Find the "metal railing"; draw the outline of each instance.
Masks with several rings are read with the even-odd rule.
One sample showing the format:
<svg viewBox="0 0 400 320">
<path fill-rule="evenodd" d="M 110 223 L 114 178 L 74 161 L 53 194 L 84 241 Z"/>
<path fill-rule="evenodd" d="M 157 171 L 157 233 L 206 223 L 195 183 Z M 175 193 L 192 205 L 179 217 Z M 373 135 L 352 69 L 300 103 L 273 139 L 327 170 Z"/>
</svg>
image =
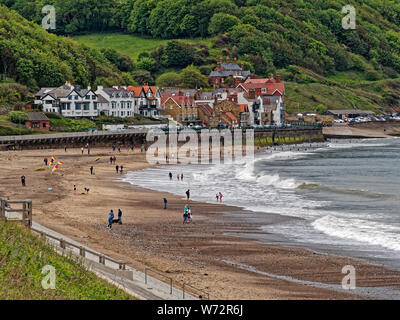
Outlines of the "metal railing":
<svg viewBox="0 0 400 320">
<path fill-rule="evenodd" d="M 63 239 L 49 234 L 43 231 L 39 230 L 35 228 L 31 228 L 31 230 L 37 233 L 45 240 L 47 239 L 45 238 L 50 238 L 59 242 L 59 244 L 60 248 L 65 249 L 69 246 L 75 248 L 79 250 L 79 255 L 83 257 L 86 257 L 87 252 L 88 253 L 98 257 L 98 262 L 101 264 L 105 265 L 106 261 L 109 261 L 113 263 L 118 265 L 120 270 L 126 270 L 126 266 L 129 262 L 118 261 L 102 254 L 83 247 L 72 243 Z"/>
<path fill-rule="evenodd" d="M 149 271 L 153 272 L 163 277 L 169 281 L 170 289 L 170 293 L 172 296 L 173 290 L 173 282 L 172 278 L 167 276 L 163 274 L 159 271 L 154 270 L 150 268 L 145 268 L 145 284 L 147 284 L 147 275 Z"/>
<path fill-rule="evenodd" d="M 204 291 L 193 286 L 189 284 L 185 283 L 183 285 L 182 291 L 183 295 L 183 299 L 185 299 L 185 287 L 189 287 L 193 289 L 193 290 L 201 293 L 207 296 L 207 300 L 210 300 L 210 297 L 208 292 Z M 201 295 L 197 296 L 201 299 L 203 299 L 203 296 Z"/>
</svg>

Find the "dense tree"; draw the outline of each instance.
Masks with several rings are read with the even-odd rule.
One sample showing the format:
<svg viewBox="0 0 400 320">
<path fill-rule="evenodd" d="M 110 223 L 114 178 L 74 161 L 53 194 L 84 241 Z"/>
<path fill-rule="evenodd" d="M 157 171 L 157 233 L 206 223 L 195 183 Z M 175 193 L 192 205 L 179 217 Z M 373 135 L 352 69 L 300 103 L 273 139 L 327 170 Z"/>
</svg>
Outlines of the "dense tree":
<svg viewBox="0 0 400 320">
<path fill-rule="evenodd" d="M 207 77 L 201 74 L 199 70 L 195 67 L 195 66 L 191 65 L 181 71 L 180 76 L 180 83 L 182 87 L 187 88 L 195 88 L 206 87 L 207 85 Z"/>
<path fill-rule="evenodd" d="M 178 87 L 180 84 L 181 79 L 180 78 L 179 74 L 175 72 L 166 72 L 159 76 L 156 80 L 156 85 L 160 87 Z"/>
<path fill-rule="evenodd" d="M 229 31 L 235 26 L 239 24 L 240 24 L 240 19 L 236 17 L 229 14 L 223 13 L 218 13 L 214 14 L 210 21 L 209 27 L 208 29 L 210 34 L 215 35 L 217 35 L 221 33 L 225 33 Z"/>
<path fill-rule="evenodd" d="M 145 83 L 152 84 L 154 83 L 154 80 L 150 72 L 146 70 L 137 70 L 132 73 L 132 77 L 134 81 L 140 85 L 144 85 Z"/>
</svg>

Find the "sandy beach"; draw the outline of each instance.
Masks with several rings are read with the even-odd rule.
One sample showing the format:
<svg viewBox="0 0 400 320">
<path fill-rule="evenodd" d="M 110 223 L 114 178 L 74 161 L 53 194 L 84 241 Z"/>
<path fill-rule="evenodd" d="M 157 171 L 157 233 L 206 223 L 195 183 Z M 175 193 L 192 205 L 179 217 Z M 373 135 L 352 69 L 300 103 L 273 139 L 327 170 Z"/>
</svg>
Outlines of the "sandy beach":
<svg viewBox="0 0 400 320">
<path fill-rule="evenodd" d="M 272 277 L 240 268 L 225 261 L 251 266 L 265 273 L 291 277 L 295 279 L 320 283 L 340 285 L 344 276 L 341 272 L 344 265 L 354 265 L 357 273 L 357 286 L 400 288 L 400 272 L 348 258 L 315 253 L 310 250 L 277 246 L 226 234 L 236 234 L 245 229 L 256 229 L 254 225 L 224 214 L 241 211 L 241 208 L 226 206 L 218 203 L 214 204 L 191 202 L 194 223 L 182 225 L 182 211 L 186 202 L 185 195 L 179 196 L 134 187 L 120 180 L 122 175 L 116 172 L 115 165 L 110 165 L 109 158 L 115 155 L 118 165 L 123 165 L 125 172 L 142 169 L 150 166 L 145 160 L 145 153 L 137 149 L 133 151 L 122 148 L 120 152 L 107 148 L 91 148 L 90 156 L 85 149 L 83 156 L 79 148 L 66 150 L 62 149 L 31 150 L 0 152 L 0 196 L 4 198 L 33 200 L 33 219 L 43 225 L 110 256 L 130 262 L 131 266 L 141 270 L 147 267 L 162 271 L 180 283 L 187 282 L 210 293 L 211 299 L 360 299 L 357 295 L 312 286 Z M 110 208 L 116 213 L 120 207 L 123 212 L 123 225 L 113 225 L 112 231 L 106 228 Z M 44 157 L 53 157 L 64 163 L 53 174 L 43 163 Z M 168 197 L 168 210 L 163 209 L 163 197 Z M 20 179 L 22 175 L 26 175 L 26 186 L 22 188 Z M 90 175 L 90 166 L 94 167 L 94 175 Z M 46 171 L 33 171 L 38 168 L 46 168 Z M 88 195 L 84 190 L 85 186 L 90 189 Z M 73 193 L 75 184 L 77 188 L 77 194 Z"/>
</svg>

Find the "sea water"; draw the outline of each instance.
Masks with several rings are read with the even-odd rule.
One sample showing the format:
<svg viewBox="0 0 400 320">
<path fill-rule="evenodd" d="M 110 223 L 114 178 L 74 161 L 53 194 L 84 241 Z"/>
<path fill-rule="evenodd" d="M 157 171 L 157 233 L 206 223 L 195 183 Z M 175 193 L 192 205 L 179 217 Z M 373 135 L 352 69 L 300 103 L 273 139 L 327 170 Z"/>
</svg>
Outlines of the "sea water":
<svg viewBox="0 0 400 320">
<path fill-rule="evenodd" d="M 201 201 L 216 203 L 216 193 L 221 192 L 223 196 L 223 203 L 244 208 L 244 212 L 230 214 L 256 223 L 257 232 L 245 231 L 239 236 L 255 238 L 264 242 L 309 248 L 315 251 L 353 257 L 394 267 L 400 269 L 400 138 L 349 140 L 333 141 L 326 143 L 279 147 L 256 153 L 254 159 L 242 159 L 231 164 L 161 166 L 127 173 L 124 180 L 138 186 L 186 197 L 185 190 L 190 189 L 191 199 Z M 293 219 L 271 219 L 272 214 L 293 217 Z M 184 181 L 178 181 L 176 175 L 184 174 Z M 172 171 L 173 179 L 169 179 L 168 173 Z"/>
</svg>

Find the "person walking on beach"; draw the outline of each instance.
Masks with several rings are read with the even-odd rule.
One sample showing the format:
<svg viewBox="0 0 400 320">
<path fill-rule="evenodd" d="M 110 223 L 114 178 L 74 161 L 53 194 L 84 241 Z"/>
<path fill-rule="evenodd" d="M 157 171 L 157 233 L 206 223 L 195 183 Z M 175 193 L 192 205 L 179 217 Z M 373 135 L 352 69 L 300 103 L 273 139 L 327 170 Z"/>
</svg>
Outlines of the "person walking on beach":
<svg viewBox="0 0 400 320">
<path fill-rule="evenodd" d="M 216 196 L 216 200 L 218 203 L 219 198 L 219 194 L 217 192 Z"/>
<path fill-rule="evenodd" d="M 88 155 L 90 155 L 90 148 L 88 146 L 87 152 L 88 150 Z"/>
<path fill-rule="evenodd" d="M 189 200 L 190 196 L 190 192 L 189 188 L 186 192 L 187 200 Z"/>
<path fill-rule="evenodd" d="M 118 175 L 119 171 L 119 165 L 116 165 L 116 172 Z"/>
<path fill-rule="evenodd" d="M 90 170 L 91 175 L 93 175 L 93 171 L 94 167 L 92 166 L 91 165 Z"/>
<path fill-rule="evenodd" d="M 116 162 L 116 157 L 114 155 L 113 160 L 114 165 Z"/>
<path fill-rule="evenodd" d="M 113 161 L 113 158 L 111 156 L 109 160 L 110 161 L 110 165 L 112 165 Z"/>
<path fill-rule="evenodd" d="M 172 179 L 172 174 L 173 173 L 169 172 L 169 177 L 171 181 Z"/>
<path fill-rule="evenodd" d="M 74 193 L 76 196 L 76 185 L 74 183 Z"/>
<path fill-rule="evenodd" d="M 65 152 L 67 152 L 67 146 L 64 147 Z"/>
<path fill-rule="evenodd" d="M 26 185 L 26 179 L 24 175 L 22 176 L 21 177 L 21 183 L 24 188 Z"/>
<path fill-rule="evenodd" d="M 177 179 L 179 182 L 179 174 L 177 174 Z"/>
<path fill-rule="evenodd" d="M 223 196 L 221 192 L 219 192 L 219 196 L 220 202 L 222 202 L 222 198 Z"/>
<path fill-rule="evenodd" d="M 118 224 L 122 224 L 122 213 L 121 209 L 118 209 Z"/>
<path fill-rule="evenodd" d="M 188 220 L 187 219 L 188 223 L 190 223 L 192 222 L 192 215 L 191 208 L 189 207 L 187 212 Z"/>
<path fill-rule="evenodd" d="M 114 217 L 114 213 L 112 209 L 109 214 L 108 223 L 108 228 L 112 229 L 112 224 Z"/>
<path fill-rule="evenodd" d="M 188 215 L 188 205 L 185 205 L 184 209 L 183 220 L 183 224 L 186 224 L 187 223 Z"/>
<path fill-rule="evenodd" d="M 48 160 L 46 156 L 44 159 L 44 163 L 46 167 L 47 166 Z"/>
<path fill-rule="evenodd" d="M 181 175 L 181 181 L 183 181 L 183 172 Z"/>
<path fill-rule="evenodd" d="M 164 197 L 163 202 L 164 200 L 164 209 L 167 209 L 167 198 Z"/>
<path fill-rule="evenodd" d="M 123 172 L 123 166 L 121 164 L 120 169 L 120 174 L 124 173 Z"/>
<path fill-rule="evenodd" d="M 82 156 L 84 152 L 84 148 L 82 147 L 81 147 L 81 152 Z"/>
</svg>

